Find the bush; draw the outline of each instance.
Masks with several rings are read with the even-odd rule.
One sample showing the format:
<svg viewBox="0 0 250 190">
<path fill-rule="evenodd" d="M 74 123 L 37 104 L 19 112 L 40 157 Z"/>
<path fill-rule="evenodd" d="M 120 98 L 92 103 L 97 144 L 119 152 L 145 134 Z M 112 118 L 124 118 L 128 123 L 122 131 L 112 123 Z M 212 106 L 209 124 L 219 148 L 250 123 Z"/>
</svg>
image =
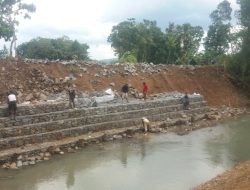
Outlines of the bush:
<svg viewBox="0 0 250 190">
<path fill-rule="evenodd" d="M 233 80 L 239 84 L 245 89 L 249 91 L 250 91 L 250 62 L 246 60 L 247 54 L 246 56 L 244 52 L 242 52 L 236 55 L 232 58 L 227 66 L 227 70 L 231 76 Z"/>
<path fill-rule="evenodd" d="M 136 63 L 137 62 L 137 58 L 136 58 L 135 54 L 129 51 L 128 51 L 124 53 L 119 60 L 120 63 Z"/>
<path fill-rule="evenodd" d="M 0 56 L 1 60 L 3 58 L 5 58 L 9 56 L 9 54 L 8 50 L 4 44 L 4 46 L 2 50 L 0 50 Z"/>
</svg>

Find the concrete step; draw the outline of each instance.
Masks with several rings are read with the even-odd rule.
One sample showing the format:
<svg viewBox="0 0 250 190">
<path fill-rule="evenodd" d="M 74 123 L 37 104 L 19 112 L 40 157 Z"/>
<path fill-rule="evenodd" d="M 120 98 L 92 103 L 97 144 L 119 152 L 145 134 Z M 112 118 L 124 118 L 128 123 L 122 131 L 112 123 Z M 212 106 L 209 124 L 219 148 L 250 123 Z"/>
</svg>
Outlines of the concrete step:
<svg viewBox="0 0 250 190">
<path fill-rule="evenodd" d="M 0 139 L 0 150 L 12 148 L 20 147 L 24 146 L 28 144 L 41 143 L 46 142 L 63 139 L 67 137 L 76 137 L 82 134 L 99 131 L 111 129 L 115 129 L 135 126 L 136 127 L 141 127 L 142 123 L 141 122 L 141 117 L 139 118 L 127 119 L 115 121 L 110 121 L 101 123 L 97 123 L 88 125 L 80 126 L 59 130 L 37 134 L 23 136 L 4 138 L 5 139 Z M 202 108 L 198 108 L 182 111 L 178 111 L 159 114 L 154 115 L 152 114 L 148 116 L 148 119 L 153 122 L 158 121 L 166 121 L 169 117 L 171 118 L 175 118 L 175 119 L 179 117 L 182 118 L 182 115 L 185 114 L 189 115 L 192 114 L 198 114 L 206 112 L 208 108 L 206 107 L 200 107 Z"/>
<path fill-rule="evenodd" d="M 23 112 L 19 110 L 24 108 L 24 114 L 28 114 L 26 115 L 18 116 L 16 120 L 11 120 L 7 117 L 0 118 L 0 128 L 5 127 L 25 125 L 46 122 L 61 120 L 72 118 L 76 118 L 91 115 L 102 115 L 136 110 L 140 110 L 159 107 L 175 105 L 180 103 L 180 99 L 176 98 L 171 99 L 153 100 L 146 102 L 122 104 L 111 106 L 105 106 L 93 108 L 83 108 L 75 110 L 63 109 L 63 107 L 60 103 L 56 108 L 57 105 L 49 104 L 46 111 L 50 111 L 50 113 L 39 113 L 45 111 L 45 106 L 41 108 L 41 105 L 33 106 L 27 108 L 27 106 L 19 109 L 18 112 Z M 201 96 L 190 96 L 190 103 L 204 101 Z M 64 111 L 60 111 L 62 108 Z"/>
<path fill-rule="evenodd" d="M 52 121 L 33 124 L 28 125 L 16 126 L 12 127 L 0 128 L 0 137 L 3 138 L 19 136 L 29 135 L 48 132 L 58 130 L 80 126 L 101 123 L 111 121 L 117 121 L 125 119 L 131 119 L 135 118 L 148 117 L 151 115 L 155 115 L 163 113 L 169 113 L 171 116 L 173 112 L 181 111 L 183 109 L 181 104 L 176 104 L 178 105 L 174 105 L 162 107 L 152 108 L 140 110 L 136 110 L 109 114 L 100 115 L 86 116 L 61 120 Z M 206 102 L 192 102 L 190 105 L 190 109 L 200 108 L 206 106 Z"/>
</svg>

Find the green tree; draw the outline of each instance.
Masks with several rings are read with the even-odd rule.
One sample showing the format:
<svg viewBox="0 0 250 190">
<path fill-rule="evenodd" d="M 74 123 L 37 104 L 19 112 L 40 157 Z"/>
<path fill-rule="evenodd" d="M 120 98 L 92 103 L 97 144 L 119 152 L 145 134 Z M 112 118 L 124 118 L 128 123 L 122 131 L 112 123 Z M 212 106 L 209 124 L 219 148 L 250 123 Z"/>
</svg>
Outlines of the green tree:
<svg viewBox="0 0 250 190">
<path fill-rule="evenodd" d="M 190 61 L 194 62 L 194 57 L 197 53 L 199 48 L 202 37 L 204 33 L 202 27 L 198 26 L 192 26 L 188 23 L 186 23 L 182 25 L 174 25 L 174 23 L 170 23 L 168 28 L 166 28 L 166 45 L 168 50 L 167 63 L 184 64 L 190 63 Z"/>
<path fill-rule="evenodd" d="M 130 19 L 127 21 L 122 22 L 116 26 L 114 26 L 108 40 L 111 44 L 119 58 L 124 55 L 125 52 L 134 52 L 138 62 L 152 62 L 156 64 L 161 63 L 175 63 L 173 64 L 189 63 L 193 58 L 197 52 L 204 32 L 202 28 L 198 26 L 192 26 L 189 24 L 178 25 L 170 24 L 165 33 L 158 27 L 156 21 L 144 20 L 140 23 L 136 23 L 134 19 Z"/>
<path fill-rule="evenodd" d="M 197 26 L 194 27 L 187 23 L 188 24 L 183 24 L 181 28 L 182 28 L 181 45 L 182 52 L 181 56 L 182 60 L 182 63 L 186 64 L 193 60 L 193 58 L 198 51 L 200 44 L 200 42 L 204 33 L 204 32 L 202 28 L 203 27 Z"/>
<path fill-rule="evenodd" d="M 0 58 L 6 58 L 9 54 L 8 50 L 4 44 L 4 46 L 2 50 L 0 50 Z"/>
<path fill-rule="evenodd" d="M 216 10 L 213 11 L 210 15 L 211 21 L 212 19 L 212 24 L 210 25 L 208 31 L 206 39 L 205 37 L 205 42 L 204 44 L 206 53 L 210 54 L 211 58 L 213 58 L 219 55 L 222 55 L 226 53 L 229 47 L 230 37 L 230 33 L 231 23 L 230 25 L 232 9 L 229 2 L 225 0 L 218 5 Z"/>
<path fill-rule="evenodd" d="M 88 51 L 89 46 L 86 44 L 82 44 L 75 40 L 75 41 L 70 40 L 67 36 L 63 36 L 63 37 L 55 39 L 41 38 L 32 39 L 30 42 L 27 42 L 22 44 L 17 47 L 17 54 L 22 57 L 25 58 L 41 59 L 58 60 L 56 59 L 65 60 L 70 60 L 74 59 L 83 60 L 87 60 L 89 59 L 87 49 Z"/>
<path fill-rule="evenodd" d="M 136 59 L 140 62 L 151 62 L 158 63 L 164 61 L 163 57 L 164 51 L 164 35 L 160 28 L 157 26 L 156 21 L 142 20 L 144 21 L 140 23 L 136 23 L 134 19 L 128 19 L 128 20 L 120 23 L 116 26 L 114 26 L 110 35 L 108 38 L 108 42 L 110 42 L 112 47 L 113 47 L 115 52 L 120 59 L 126 52 L 135 52 Z"/>
<path fill-rule="evenodd" d="M 235 81 L 240 83 L 244 85 L 242 86 L 250 91 L 250 1 L 248 0 L 236 0 L 240 7 L 240 10 L 237 12 L 238 18 L 243 29 L 242 30 L 239 34 L 242 39 L 242 44 L 240 52 L 234 56 L 231 62 L 228 66 L 228 69 L 231 75 L 234 79 Z"/>
<path fill-rule="evenodd" d="M 82 60 L 87 60 L 89 59 L 87 49 L 90 47 L 86 44 L 81 44 L 77 41 L 75 40 L 71 45 L 71 55 L 72 55 L 71 57 L 75 59 Z"/>
<path fill-rule="evenodd" d="M 230 38 L 230 52 L 233 56 L 234 55 L 240 52 L 242 47 L 243 38 L 243 34 L 242 32 L 244 31 L 239 30 L 241 31 L 236 31 L 231 33 Z"/>
<path fill-rule="evenodd" d="M 135 53 L 129 51 L 127 52 L 126 52 L 123 54 L 119 60 L 120 63 L 136 63 L 137 61 Z"/>
<path fill-rule="evenodd" d="M 160 63 L 165 61 L 164 57 L 165 53 L 164 33 L 161 30 L 157 25 L 156 21 L 144 20 L 143 21 L 143 22 L 138 24 L 137 27 L 138 34 L 137 47 L 137 60 L 140 62 L 147 62 Z"/>
<path fill-rule="evenodd" d="M 12 51 L 13 45 L 17 39 L 16 36 L 16 29 L 18 25 L 19 24 L 18 19 L 21 15 L 24 18 L 30 18 L 30 17 L 29 13 L 34 12 L 35 12 L 36 9 L 34 5 L 32 4 L 23 3 L 23 0 L 0 0 L 0 39 L 4 39 L 6 42 L 11 40 L 10 53 L 11 57 L 12 55 Z"/>
<path fill-rule="evenodd" d="M 108 42 L 110 42 L 112 47 L 113 47 L 116 55 L 118 55 L 118 58 L 122 58 L 120 57 L 126 52 L 131 51 L 136 51 L 136 45 L 138 34 L 137 28 L 136 27 L 136 23 L 134 18 L 132 18 L 125 21 L 124 21 L 115 26 L 113 26 L 112 31 L 108 38 Z"/>
<path fill-rule="evenodd" d="M 176 64 L 181 54 L 181 40 L 180 36 L 181 36 L 179 32 L 179 27 L 177 27 L 174 23 L 170 23 L 168 27 L 165 31 L 166 31 L 165 37 L 166 39 L 165 41 L 167 50 L 166 61 L 167 64 Z"/>
</svg>

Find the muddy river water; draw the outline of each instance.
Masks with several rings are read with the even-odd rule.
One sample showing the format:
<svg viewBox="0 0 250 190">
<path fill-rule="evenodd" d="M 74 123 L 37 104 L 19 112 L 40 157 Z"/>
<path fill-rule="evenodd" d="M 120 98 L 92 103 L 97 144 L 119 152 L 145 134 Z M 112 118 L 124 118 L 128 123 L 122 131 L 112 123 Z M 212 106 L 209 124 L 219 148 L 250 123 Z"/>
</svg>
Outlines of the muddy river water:
<svg viewBox="0 0 250 190">
<path fill-rule="evenodd" d="M 218 174 L 232 168 L 236 163 L 250 159 L 250 117 L 246 116 L 217 126 L 212 128 L 201 129 L 184 136 L 179 136 L 172 133 L 140 136 L 136 138 L 113 143 L 107 143 L 99 145 L 92 145 L 73 154 L 68 154 L 64 156 L 58 156 L 47 162 L 42 162 L 36 165 L 12 171 L 4 170 L 0 170 L 0 189 L 3 190 L 100 190 L 188 190 L 197 185 L 214 177 Z"/>
</svg>

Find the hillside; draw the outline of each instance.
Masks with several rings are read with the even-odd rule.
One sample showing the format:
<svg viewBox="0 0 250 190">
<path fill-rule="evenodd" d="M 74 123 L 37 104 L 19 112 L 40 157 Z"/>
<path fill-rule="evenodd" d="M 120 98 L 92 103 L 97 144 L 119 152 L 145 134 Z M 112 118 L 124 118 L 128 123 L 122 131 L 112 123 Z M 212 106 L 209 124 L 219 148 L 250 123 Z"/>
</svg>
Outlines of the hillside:
<svg viewBox="0 0 250 190">
<path fill-rule="evenodd" d="M 245 106 L 250 102 L 230 81 L 229 77 L 222 67 L 214 66 L 183 66 L 161 65 L 142 64 L 130 65 L 100 65 L 92 63 L 85 63 L 65 64 L 54 62 L 23 60 L 0 60 L 0 89 L 1 87 L 0 99 L 3 104 L 9 88 L 14 87 L 23 101 L 27 100 L 43 98 L 51 94 L 63 92 L 68 83 L 75 84 L 77 91 L 92 92 L 105 90 L 112 84 L 115 90 L 120 91 L 121 86 L 126 82 L 139 91 L 141 91 L 143 81 L 148 83 L 150 90 L 150 94 L 178 91 L 178 92 L 201 93 L 211 106 Z"/>
</svg>

